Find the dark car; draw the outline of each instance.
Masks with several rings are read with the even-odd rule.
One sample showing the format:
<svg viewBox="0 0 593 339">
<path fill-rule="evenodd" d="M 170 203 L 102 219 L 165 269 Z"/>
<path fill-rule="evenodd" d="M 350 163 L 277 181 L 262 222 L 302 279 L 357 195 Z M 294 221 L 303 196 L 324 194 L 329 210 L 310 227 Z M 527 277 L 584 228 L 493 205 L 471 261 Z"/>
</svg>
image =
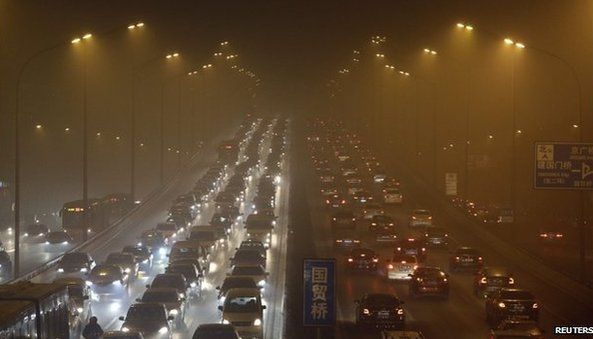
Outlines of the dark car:
<svg viewBox="0 0 593 339">
<path fill-rule="evenodd" d="M 481 296 L 485 297 L 489 294 L 501 288 L 507 288 L 514 287 L 515 282 L 514 278 L 507 268 L 503 267 L 482 267 L 476 274 L 474 280 L 474 294 L 477 296 Z"/>
<path fill-rule="evenodd" d="M 376 232 L 381 229 L 385 229 L 386 228 L 395 230 L 395 220 L 389 215 L 384 214 L 381 214 L 377 215 L 373 215 L 371 218 L 369 226 L 369 231 L 372 232 Z"/>
<path fill-rule="evenodd" d="M 398 299 L 395 295 L 379 293 L 365 294 L 360 300 L 356 301 L 356 324 L 360 326 L 376 328 L 396 328 L 400 329 L 404 327 L 405 319 L 404 311 L 402 307 L 404 302 Z"/>
<path fill-rule="evenodd" d="M 168 246 L 168 239 L 166 239 L 160 231 L 153 230 L 149 230 L 142 233 L 140 237 L 140 241 L 139 245 L 147 246 L 151 250 L 154 255 L 158 255 L 162 256 L 166 254 L 166 246 Z"/>
<path fill-rule="evenodd" d="M 266 257 L 260 253 L 260 251 L 256 249 L 238 249 L 235 254 L 230 260 L 231 265 L 236 266 L 257 266 L 262 265 L 265 269 L 266 265 Z"/>
<path fill-rule="evenodd" d="M 249 239 L 242 241 L 238 249 L 244 249 L 257 250 L 262 256 L 267 257 L 267 249 L 263 242 L 252 239 Z"/>
<path fill-rule="evenodd" d="M 545 339 L 544 332 L 538 325 L 537 322 L 530 320 L 503 320 L 496 328 L 491 330 L 491 339 L 518 339 L 522 338 L 537 339 Z"/>
<path fill-rule="evenodd" d="M 130 276 L 130 278 L 138 277 L 138 270 L 139 266 L 135 259 L 134 255 L 129 253 L 113 252 L 108 255 L 104 263 L 110 265 L 116 265 L 121 267 L 124 272 Z"/>
<path fill-rule="evenodd" d="M 539 315 L 539 305 L 532 293 L 523 289 L 507 288 L 502 288 L 490 294 L 486 300 L 485 307 L 487 322 L 493 327 L 498 326 L 502 320 L 508 319 L 515 320 L 529 320 L 538 321 Z"/>
<path fill-rule="evenodd" d="M 213 215 L 210 222 L 211 225 L 216 226 L 223 227 L 226 231 L 227 235 L 230 234 L 232 225 L 233 225 L 234 221 L 228 214 L 223 214 L 225 213 L 218 212 Z"/>
<path fill-rule="evenodd" d="M 235 329 L 233 325 L 229 324 L 201 324 L 195 331 L 193 335 L 192 339 L 240 339 L 238 332 Z"/>
<path fill-rule="evenodd" d="M 57 271 L 60 273 L 70 273 L 79 272 L 86 273 L 90 272 L 95 265 L 95 262 L 89 254 L 85 252 L 73 252 L 69 253 L 65 253 L 59 261 L 57 265 Z"/>
<path fill-rule="evenodd" d="M 352 270 L 356 270 L 377 271 L 378 265 L 379 260 L 377 254 L 373 250 L 366 248 L 361 248 L 357 249 L 353 249 L 348 256 L 346 260 L 346 265 L 347 269 Z"/>
<path fill-rule="evenodd" d="M 449 294 L 449 286 L 448 275 L 438 267 L 419 267 L 411 274 L 411 278 L 409 285 L 410 296 L 432 295 L 441 296 L 448 298 Z"/>
<path fill-rule="evenodd" d="M 192 295 L 197 297 L 201 296 L 203 275 L 200 271 L 199 268 L 194 265 L 190 264 L 177 264 L 173 263 L 166 267 L 165 273 L 175 273 L 182 274 L 185 278 L 189 288 Z"/>
<path fill-rule="evenodd" d="M 139 267 L 139 270 L 146 272 L 150 270 L 152 266 L 153 254 L 147 246 L 140 245 L 142 246 L 135 245 L 137 246 L 126 246 L 122 249 L 122 253 L 131 254 L 133 255 L 135 260 Z"/>
<path fill-rule="evenodd" d="M 449 235 L 445 228 L 441 227 L 434 226 L 430 226 L 425 229 L 424 236 L 424 240 L 427 245 L 434 247 L 444 247 L 448 245 L 448 239 Z"/>
<path fill-rule="evenodd" d="M 347 206 L 348 205 L 348 201 L 343 197 L 339 194 L 334 194 L 326 196 L 325 202 L 327 207 L 334 208 L 342 208 Z"/>
<path fill-rule="evenodd" d="M 130 331 L 128 330 L 127 332 L 121 331 L 109 331 L 104 333 L 102 337 L 104 339 L 144 339 L 144 337 L 140 332 L 134 331 Z"/>
<path fill-rule="evenodd" d="M 45 241 L 45 237 L 49 230 L 48 226 L 44 224 L 39 223 L 35 223 L 35 224 L 28 225 L 25 227 L 25 231 L 23 235 L 25 241 L 34 242 L 41 242 Z"/>
<path fill-rule="evenodd" d="M 185 297 L 182 297 L 176 289 L 172 287 L 151 287 L 144 292 L 141 298 L 137 299 L 136 302 L 155 303 L 164 304 L 170 315 L 175 316 L 176 325 L 180 326 L 183 324 L 185 316 Z"/>
<path fill-rule="evenodd" d="M 245 276 L 227 276 L 224 280 L 221 286 L 217 286 L 216 288 L 218 291 L 218 297 L 223 303 L 227 292 L 233 288 L 259 288 L 256 283 L 251 277 Z"/>
<path fill-rule="evenodd" d="M 332 214 L 331 219 L 331 224 L 332 230 L 356 230 L 356 218 L 353 212 L 348 210 L 342 210 Z"/>
<path fill-rule="evenodd" d="M 397 241 L 394 253 L 397 254 L 402 254 L 416 256 L 419 261 L 422 261 L 426 259 L 426 246 L 425 242 L 421 239 L 413 238 L 404 239 Z"/>
<path fill-rule="evenodd" d="M 170 287 L 175 288 L 181 297 L 188 297 L 189 285 L 186 279 L 182 274 L 170 273 L 164 273 L 162 274 L 157 274 L 150 285 L 146 285 L 146 288 L 163 288 Z"/>
<path fill-rule="evenodd" d="M 46 244 L 62 244 L 66 245 L 72 243 L 73 241 L 72 237 L 65 231 L 51 231 L 46 234 L 45 241 Z"/>
<path fill-rule="evenodd" d="M 450 258 L 449 263 L 449 271 L 454 272 L 458 271 L 463 269 L 476 270 L 480 269 L 483 265 L 483 258 L 478 250 L 470 247 L 460 247 L 454 252 Z"/>
</svg>

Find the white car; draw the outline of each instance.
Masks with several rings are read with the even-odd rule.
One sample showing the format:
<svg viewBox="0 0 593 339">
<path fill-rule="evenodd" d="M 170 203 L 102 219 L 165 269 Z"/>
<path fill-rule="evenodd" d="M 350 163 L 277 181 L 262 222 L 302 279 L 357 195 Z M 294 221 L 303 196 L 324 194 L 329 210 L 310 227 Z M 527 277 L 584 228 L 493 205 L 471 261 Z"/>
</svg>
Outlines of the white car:
<svg viewBox="0 0 593 339">
<path fill-rule="evenodd" d="M 389 204 L 401 204 L 403 201 L 403 196 L 400 190 L 396 188 L 385 188 L 384 190 L 383 188 L 383 193 L 384 203 Z"/>
<path fill-rule="evenodd" d="M 389 280 L 411 280 L 411 275 L 418 266 L 418 259 L 414 256 L 398 254 L 395 254 L 392 259 L 387 261 L 386 275 Z"/>
<path fill-rule="evenodd" d="M 409 225 L 410 227 L 423 226 L 431 226 L 433 217 L 430 211 L 425 209 L 416 209 L 412 211 L 410 218 Z"/>
<path fill-rule="evenodd" d="M 232 324 L 242 337 L 252 337 L 263 338 L 263 310 L 267 307 L 262 304 L 260 290 L 251 288 L 236 288 L 228 291 L 223 305 L 218 307 L 222 312 L 222 324 Z"/>
</svg>

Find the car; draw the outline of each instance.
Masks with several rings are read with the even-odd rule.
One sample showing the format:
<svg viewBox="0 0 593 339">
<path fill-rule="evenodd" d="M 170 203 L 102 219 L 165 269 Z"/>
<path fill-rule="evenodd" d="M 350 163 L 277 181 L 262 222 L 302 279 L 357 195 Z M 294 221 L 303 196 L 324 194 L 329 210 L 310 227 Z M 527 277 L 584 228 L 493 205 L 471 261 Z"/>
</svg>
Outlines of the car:
<svg viewBox="0 0 593 339">
<path fill-rule="evenodd" d="M 0 251 L 0 278 L 12 278 L 12 268 L 13 266 L 10 255 L 4 250 Z"/>
<path fill-rule="evenodd" d="M 474 278 L 474 294 L 477 296 L 485 297 L 489 294 L 501 288 L 514 287 L 515 285 L 515 279 L 506 267 L 482 267 L 476 274 Z"/>
<path fill-rule="evenodd" d="M 399 188 L 392 187 L 388 187 L 381 190 L 381 191 L 383 198 L 383 202 L 386 204 L 400 204 L 404 202 L 404 197 L 402 193 L 400 192 Z"/>
<path fill-rule="evenodd" d="M 182 274 L 185 278 L 187 283 L 190 290 L 191 297 L 201 297 L 202 291 L 202 287 L 203 273 L 199 269 L 199 268 L 192 264 L 178 264 L 172 263 L 165 269 L 165 273 L 173 273 Z"/>
<path fill-rule="evenodd" d="M 267 308 L 262 303 L 260 290 L 251 288 L 236 288 L 228 291 L 225 300 L 224 304 L 218 307 L 222 314 L 222 324 L 230 324 L 234 326 L 242 337 L 251 337 L 264 338 L 263 327 L 263 310 Z"/>
<path fill-rule="evenodd" d="M 91 303 L 91 289 L 82 278 L 74 277 L 66 277 L 62 278 L 54 279 L 53 283 L 56 284 L 66 285 L 68 290 L 68 296 L 74 307 L 76 316 L 75 320 L 71 319 L 71 327 L 73 322 L 78 322 L 79 328 L 83 328 L 88 322 L 92 314 Z"/>
<path fill-rule="evenodd" d="M 260 287 L 264 287 L 269 273 L 265 271 L 264 267 L 260 265 L 258 266 L 236 266 L 232 268 L 230 274 L 227 276 L 238 277 L 246 277 L 250 278 Z"/>
<path fill-rule="evenodd" d="M 218 232 L 211 227 L 201 226 L 194 226 L 191 230 L 190 234 L 187 239 L 187 240 L 195 243 L 199 246 L 208 249 L 210 252 L 222 246 L 226 236 L 223 236 Z"/>
<path fill-rule="evenodd" d="M 332 230 L 336 231 L 339 230 L 356 230 L 356 218 L 353 212 L 349 210 L 342 210 L 334 213 L 330 216 Z"/>
<path fill-rule="evenodd" d="M 233 288 L 262 288 L 257 285 L 252 276 L 244 275 L 237 275 L 233 276 L 231 275 L 226 277 L 221 285 L 216 287 L 216 290 L 218 290 L 218 298 L 223 304 L 226 297 L 226 293 Z M 242 273 L 241 271 L 237 273 Z"/>
<path fill-rule="evenodd" d="M 127 289 L 129 280 L 128 276 L 119 265 L 115 265 L 101 264 L 94 267 L 89 274 L 86 283 L 92 289 L 94 294 L 101 300 L 101 298 L 111 299 L 120 297 L 127 294 L 128 289 Z"/>
<path fill-rule="evenodd" d="M 235 254 L 231 259 L 230 257 L 230 262 L 232 266 L 260 266 L 266 267 L 266 257 L 260 253 L 260 251 L 256 249 L 238 249 Z"/>
<path fill-rule="evenodd" d="M 129 254 L 133 255 L 134 260 L 138 265 L 139 271 L 147 272 L 151 270 L 153 259 L 153 254 L 147 246 L 130 245 L 126 246 L 122 249 L 122 253 Z"/>
<path fill-rule="evenodd" d="M 373 250 L 366 248 L 360 248 L 356 249 L 352 249 L 346 259 L 346 268 L 349 270 L 359 270 L 370 271 L 374 272 L 377 271 L 379 259 L 377 255 Z"/>
<path fill-rule="evenodd" d="M 421 263 L 426 259 L 427 253 L 426 246 L 425 242 L 421 239 L 417 238 L 408 238 L 406 239 L 402 239 L 397 241 L 395 247 L 394 254 L 402 254 L 415 256 Z"/>
<path fill-rule="evenodd" d="M 455 272 L 463 269 L 467 269 L 476 271 L 483 267 L 483 258 L 478 250 L 472 247 L 462 246 L 453 252 L 449 259 L 449 272 Z"/>
<path fill-rule="evenodd" d="M 180 203 L 173 205 L 169 210 L 169 216 L 181 216 L 187 219 L 188 220 L 194 220 L 197 216 L 199 214 L 199 210 L 192 205 L 188 205 L 183 203 L 179 204 Z"/>
<path fill-rule="evenodd" d="M 333 195 L 329 195 L 325 196 L 325 203 L 328 208 L 343 208 L 347 206 L 348 206 L 348 201 L 340 194 L 331 194 Z"/>
<path fill-rule="evenodd" d="M 166 247 L 168 246 L 168 238 L 164 237 L 164 236 L 160 231 L 154 230 L 148 230 L 143 232 L 139 238 L 140 241 L 138 245 L 146 246 L 151 250 L 154 255 L 164 256 L 167 251 Z"/>
<path fill-rule="evenodd" d="M 102 338 L 105 339 L 144 339 L 144 336 L 139 332 L 135 331 L 131 331 L 127 330 L 129 331 L 108 331 L 103 334 Z"/>
<path fill-rule="evenodd" d="M 337 187 L 334 182 L 331 182 L 327 183 L 322 183 L 320 187 L 320 192 L 323 194 L 321 195 L 327 196 L 337 194 L 339 194 L 339 191 Z"/>
<path fill-rule="evenodd" d="M 155 303 L 164 304 L 170 315 L 174 315 L 176 324 L 179 327 L 183 325 L 185 316 L 185 297 L 182 297 L 175 287 L 151 287 L 144 292 L 141 298 L 139 298 L 135 301 L 146 303 Z"/>
<path fill-rule="evenodd" d="M 449 297 L 450 284 L 448 274 L 438 267 L 422 266 L 423 267 L 418 267 L 410 274 L 409 293 L 412 297 L 423 296 L 441 296 L 447 298 Z"/>
<path fill-rule="evenodd" d="M 405 303 L 395 296 L 395 295 L 383 293 L 371 293 L 363 295 L 361 299 L 355 301 L 356 307 L 355 313 L 356 319 L 356 325 L 362 327 L 378 328 L 382 329 L 391 328 L 403 329 L 405 322 L 405 315 L 402 306 Z"/>
<path fill-rule="evenodd" d="M 64 254 L 58 262 L 57 267 L 57 272 L 60 273 L 87 273 L 91 271 L 95 266 L 95 262 L 91 256 L 86 252 L 70 252 Z"/>
<path fill-rule="evenodd" d="M 429 210 L 423 209 L 414 209 L 411 213 L 409 222 L 409 226 L 411 227 L 424 226 L 428 226 L 432 225 L 432 218 L 433 220 L 432 214 Z"/>
<path fill-rule="evenodd" d="M 384 230 L 385 229 L 393 229 L 394 232 L 395 230 L 395 220 L 390 215 L 384 214 L 380 214 L 378 215 L 373 215 L 370 220 L 369 229 L 370 232 L 376 232 L 380 229 Z"/>
<path fill-rule="evenodd" d="M 168 216 L 166 220 L 166 223 L 170 223 L 175 224 L 175 225 L 178 230 L 178 232 L 182 232 L 187 228 L 191 226 L 192 222 L 191 220 L 185 218 L 185 217 L 178 215 L 171 215 L 173 216 Z"/>
<path fill-rule="evenodd" d="M 184 298 L 191 297 L 190 293 L 189 285 L 186 279 L 182 274 L 174 273 L 162 273 L 156 275 L 151 284 L 144 287 L 148 288 L 175 288 L 178 293 L 180 297 Z"/>
<path fill-rule="evenodd" d="M 246 249 L 257 250 L 262 256 L 267 257 L 267 249 L 264 244 L 260 241 L 255 240 L 251 239 L 247 239 L 247 240 L 242 241 L 238 249 L 236 250 L 242 249 Z"/>
<path fill-rule="evenodd" d="M 529 320 L 503 320 L 496 328 L 491 330 L 490 334 L 491 338 L 495 338 L 502 339 L 506 338 L 511 339 L 530 338 L 533 339 L 545 339 L 544 335 L 545 331 L 541 329 L 535 321 Z"/>
<path fill-rule="evenodd" d="M 362 178 L 355 172 L 350 172 L 356 168 L 352 168 L 348 170 L 347 174 L 344 175 L 343 178 L 346 183 L 351 185 L 354 184 L 361 184 L 362 182 Z"/>
<path fill-rule="evenodd" d="M 554 227 L 549 227 L 545 228 L 541 228 L 539 234 L 539 241 L 541 245 L 548 246 L 559 246 L 564 245 L 565 241 L 565 236 L 564 238 L 565 233 L 562 229 Z"/>
<path fill-rule="evenodd" d="M 173 315 L 168 315 L 167 309 L 163 304 L 155 303 L 134 303 L 129 308 L 126 316 L 120 316 L 118 320 L 123 321 L 121 329 L 124 332 L 136 331 L 141 332 L 144 336 L 152 338 L 172 338 L 172 326 L 171 322 L 175 319 Z"/>
<path fill-rule="evenodd" d="M 275 220 L 271 218 L 267 217 L 256 217 L 256 214 L 250 214 L 247 219 L 244 227 L 246 230 L 248 239 L 251 239 L 262 242 L 266 248 L 270 248 L 272 234 L 274 227 Z"/>
<path fill-rule="evenodd" d="M 234 326 L 229 324 L 200 324 L 194 333 L 192 339 L 240 339 L 239 335 Z"/>
<path fill-rule="evenodd" d="M 386 278 L 390 280 L 411 280 L 411 275 L 418 267 L 419 262 L 416 256 L 404 254 L 394 254 L 392 258 L 386 261 Z"/>
<path fill-rule="evenodd" d="M 424 240 L 427 245 L 433 247 L 444 247 L 448 246 L 449 235 L 446 229 L 442 227 L 435 226 L 425 227 L 424 236 Z"/>
<path fill-rule="evenodd" d="M 207 248 L 201 247 L 199 243 L 192 241 L 178 241 L 173 245 L 169 254 L 169 263 L 174 262 L 181 259 L 192 259 L 197 260 L 201 262 L 201 266 L 207 271 L 209 271 L 210 261 L 210 255 Z"/>
<path fill-rule="evenodd" d="M 178 233 L 178 232 L 182 232 L 186 229 L 183 227 L 178 227 L 176 223 L 170 222 L 167 222 L 163 223 L 158 223 L 155 228 L 155 230 L 160 232 L 165 238 L 172 239 L 177 237 Z"/>
<path fill-rule="evenodd" d="M 36 223 L 34 224 L 26 225 L 23 236 L 25 241 L 30 242 L 44 242 L 46 234 L 50 231 L 47 225 L 40 223 Z"/>
<path fill-rule="evenodd" d="M 381 205 L 377 203 L 369 203 L 364 206 L 364 207 L 362 211 L 362 216 L 364 220 L 370 220 L 376 215 L 380 215 L 385 214 L 385 212 Z"/>
<path fill-rule="evenodd" d="M 73 239 L 67 232 L 62 230 L 63 231 L 51 231 L 46 234 L 45 239 L 45 244 L 60 244 L 67 245 L 73 243 Z"/>
<path fill-rule="evenodd" d="M 348 251 L 352 249 L 359 248 L 361 244 L 360 236 L 355 232 L 338 232 L 333 235 L 334 240 L 333 244 L 334 250 L 341 251 Z"/>
<path fill-rule="evenodd" d="M 135 259 L 134 255 L 129 253 L 113 252 L 108 255 L 104 262 L 105 264 L 110 265 L 116 265 L 121 267 L 124 272 L 130 276 L 130 278 L 138 277 L 139 265 Z"/>
<path fill-rule="evenodd" d="M 212 217 L 210 221 L 210 225 L 222 227 L 225 229 L 227 234 L 231 233 L 232 226 L 234 222 L 234 219 L 232 218 L 227 214 L 219 212 L 216 212 Z"/>
<path fill-rule="evenodd" d="M 381 339 L 425 339 L 424 335 L 421 332 L 404 330 L 402 331 L 393 331 L 387 330 L 389 331 L 382 331 L 381 335 Z"/>
<path fill-rule="evenodd" d="M 499 325 L 501 321 L 506 319 L 519 320 L 532 320 L 537 322 L 539 317 L 539 304 L 532 293 L 526 290 L 514 288 L 501 288 L 488 296 L 485 303 L 486 319 L 490 326 L 495 327 Z"/>
</svg>

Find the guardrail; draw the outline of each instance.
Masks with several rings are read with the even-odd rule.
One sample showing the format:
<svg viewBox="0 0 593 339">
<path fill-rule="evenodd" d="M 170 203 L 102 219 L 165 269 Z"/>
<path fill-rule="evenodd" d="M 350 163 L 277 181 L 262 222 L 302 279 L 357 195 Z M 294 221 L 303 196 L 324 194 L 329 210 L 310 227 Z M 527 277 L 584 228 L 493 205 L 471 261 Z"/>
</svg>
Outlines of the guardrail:
<svg viewBox="0 0 593 339">
<path fill-rule="evenodd" d="M 169 190 L 174 183 L 179 180 L 182 175 L 187 171 L 190 166 L 194 166 L 198 156 L 202 155 L 203 147 L 191 156 L 189 161 L 172 175 L 163 186 L 158 187 L 153 190 L 143 199 L 141 203 L 137 205 L 118 219 L 111 225 L 97 234 L 82 243 L 78 244 L 73 248 L 39 266 L 31 271 L 20 276 L 12 279 L 6 282 L 7 284 L 30 280 L 50 269 L 56 266 L 64 254 L 79 251 L 116 232 L 121 230 L 122 223 L 145 206 Z"/>
</svg>

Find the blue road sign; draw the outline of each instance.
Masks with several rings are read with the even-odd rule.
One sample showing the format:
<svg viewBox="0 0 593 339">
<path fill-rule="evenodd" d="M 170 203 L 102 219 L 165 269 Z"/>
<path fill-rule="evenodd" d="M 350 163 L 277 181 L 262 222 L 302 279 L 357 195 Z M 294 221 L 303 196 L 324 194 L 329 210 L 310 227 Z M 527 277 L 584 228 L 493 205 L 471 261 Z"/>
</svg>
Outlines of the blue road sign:
<svg viewBox="0 0 593 339">
<path fill-rule="evenodd" d="M 335 259 L 304 259 L 303 270 L 303 295 L 304 299 L 303 306 L 303 322 L 304 326 L 334 326 L 336 319 L 336 297 L 335 293 L 336 289 L 336 263 Z"/>
<path fill-rule="evenodd" d="M 589 143 L 573 143 L 551 142 L 535 142 L 535 162 L 534 185 L 536 189 L 562 189 L 585 190 L 593 190 L 593 144 Z"/>
</svg>

